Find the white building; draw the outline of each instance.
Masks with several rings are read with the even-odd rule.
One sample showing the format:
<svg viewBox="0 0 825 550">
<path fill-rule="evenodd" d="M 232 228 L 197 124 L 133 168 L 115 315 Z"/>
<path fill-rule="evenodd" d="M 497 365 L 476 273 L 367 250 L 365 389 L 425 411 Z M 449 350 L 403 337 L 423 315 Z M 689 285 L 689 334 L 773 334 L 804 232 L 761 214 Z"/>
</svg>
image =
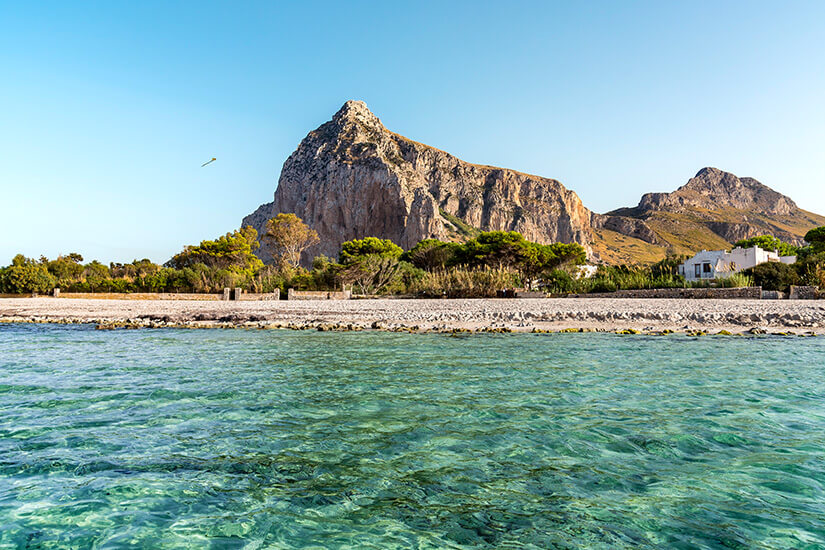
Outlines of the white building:
<svg viewBox="0 0 825 550">
<path fill-rule="evenodd" d="M 587 264 L 585 265 L 581 265 L 577 267 L 574 278 L 577 280 L 591 278 L 596 275 L 599 266 Z"/>
<path fill-rule="evenodd" d="M 746 248 L 736 248 L 729 252 L 724 250 L 716 251 L 703 250 L 679 266 L 679 274 L 683 275 L 688 281 L 709 280 L 728 277 L 733 274 L 767 262 L 777 262 L 792 264 L 796 262 L 796 256 L 779 256 L 778 251 L 767 251 L 758 247 Z"/>
</svg>

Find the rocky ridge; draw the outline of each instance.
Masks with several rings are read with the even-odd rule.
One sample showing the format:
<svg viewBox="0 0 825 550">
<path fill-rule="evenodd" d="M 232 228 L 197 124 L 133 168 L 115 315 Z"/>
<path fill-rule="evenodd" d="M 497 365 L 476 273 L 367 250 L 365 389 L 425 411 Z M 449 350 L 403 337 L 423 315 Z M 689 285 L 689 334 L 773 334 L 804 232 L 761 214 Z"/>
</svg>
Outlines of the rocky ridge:
<svg viewBox="0 0 825 550">
<path fill-rule="evenodd" d="M 646 193 L 635 207 L 599 214 L 589 211 L 576 194 L 556 180 L 496 167 L 467 163 L 450 154 L 390 132 L 362 101 L 348 101 L 330 120 L 308 134 L 284 164 L 272 202 L 262 205 L 241 222 L 264 233 L 266 221 L 279 213 L 295 213 L 320 234 L 321 243 L 304 253 L 304 263 L 319 254 L 336 257 L 343 241 L 370 236 L 386 238 L 407 249 L 426 238 L 463 241 L 480 231 L 513 230 L 536 242 L 576 242 L 586 247 L 592 259 L 613 263 L 653 262 L 670 254 L 691 254 L 697 250 L 726 248 L 739 240 L 766 233 L 791 243 L 803 244 L 802 236 L 813 227 L 825 224 L 825 218 L 800 209 L 794 201 L 755 180 L 707 166 L 673 193 Z M 266 262 L 273 260 L 265 241 L 258 253 Z"/>
</svg>

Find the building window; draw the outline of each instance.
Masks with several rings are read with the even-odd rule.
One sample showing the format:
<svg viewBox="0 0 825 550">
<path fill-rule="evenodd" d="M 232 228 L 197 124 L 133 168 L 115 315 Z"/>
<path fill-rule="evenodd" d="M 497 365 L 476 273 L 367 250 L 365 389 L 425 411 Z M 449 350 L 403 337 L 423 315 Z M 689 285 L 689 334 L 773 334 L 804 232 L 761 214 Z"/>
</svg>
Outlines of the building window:
<svg viewBox="0 0 825 550">
<path fill-rule="evenodd" d="M 711 273 L 711 264 L 709 263 L 704 263 L 703 266 L 703 272 L 706 273 Z"/>
<path fill-rule="evenodd" d="M 695 264 L 695 277 L 701 277 L 701 265 L 699 264 Z"/>
</svg>

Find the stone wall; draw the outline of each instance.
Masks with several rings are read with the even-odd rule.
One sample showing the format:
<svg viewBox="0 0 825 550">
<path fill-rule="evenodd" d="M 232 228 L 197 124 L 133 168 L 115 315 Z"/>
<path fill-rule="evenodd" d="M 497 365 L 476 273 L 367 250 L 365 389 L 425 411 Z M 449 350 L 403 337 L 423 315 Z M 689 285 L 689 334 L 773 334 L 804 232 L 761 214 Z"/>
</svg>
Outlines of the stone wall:
<svg viewBox="0 0 825 550">
<path fill-rule="evenodd" d="M 822 292 L 817 287 L 811 286 L 796 286 L 792 285 L 790 288 L 790 299 L 795 300 L 804 300 L 819 299 L 823 297 Z"/>
<path fill-rule="evenodd" d="M 133 300 L 186 300 L 209 301 L 222 300 L 223 294 L 178 293 L 80 293 L 60 292 L 56 298 L 61 299 L 66 298 L 70 299 L 74 298 L 87 299 L 110 299 Z"/>
<path fill-rule="evenodd" d="M 762 287 L 743 287 L 741 288 L 689 288 L 655 289 L 623 290 L 607 293 L 573 294 L 568 297 L 587 298 L 677 298 L 700 299 L 762 299 Z"/>
<path fill-rule="evenodd" d="M 545 292 L 529 291 L 515 291 L 515 298 L 544 298 L 547 296 Z"/>
<path fill-rule="evenodd" d="M 60 292 L 52 296 L 61 299 L 108 299 L 131 300 L 177 300 L 208 301 L 229 300 L 230 295 L 232 300 L 249 301 L 275 301 L 280 299 L 280 291 L 276 289 L 273 293 L 249 293 L 243 292 L 237 293 L 237 298 L 235 292 L 226 292 L 219 294 L 187 293 L 80 293 Z M 7 295 L 0 295 L 0 297 L 18 298 L 32 296 L 29 294 L 11 294 Z"/>
<path fill-rule="evenodd" d="M 291 288 L 288 291 L 288 300 L 347 300 L 351 299 L 351 290 L 341 291 L 297 291 Z"/>
<path fill-rule="evenodd" d="M 244 292 L 238 295 L 235 299 L 242 301 L 276 301 L 280 299 L 280 290 L 276 289 L 273 293 L 248 293 Z"/>
</svg>

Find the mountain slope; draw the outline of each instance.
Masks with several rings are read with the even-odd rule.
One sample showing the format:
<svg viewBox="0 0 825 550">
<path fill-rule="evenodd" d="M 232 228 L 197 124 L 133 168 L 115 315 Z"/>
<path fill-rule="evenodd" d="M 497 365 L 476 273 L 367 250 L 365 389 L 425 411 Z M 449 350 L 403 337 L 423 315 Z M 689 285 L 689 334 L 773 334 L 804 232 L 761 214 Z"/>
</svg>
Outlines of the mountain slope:
<svg viewBox="0 0 825 550">
<path fill-rule="evenodd" d="M 308 134 L 284 164 L 273 201 L 263 205 L 243 220 L 243 225 L 252 225 L 262 234 L 267 220 L 278 213 L 293 212 L 319 233 L 321 243 L 305 253 L 304 261 L 320 253 L 336 257 L 343 241 L 370 236 L 390 239 L 409 249 L 422 239 L 464 240 L 479 230 L 518 230 L 528 239 L 539 242 L 576 242 L 588 247 L 592 239 L 591 214 L 576 194 L 557 181 L 506 169 L 467 163 L 445 152 L 411 140 L 387 130 L 362 101 L 348 101 L 331 120 Z M 265 262 L 272 259 L 264 245 L 260 253 Z"/>
<path fill-rule="evenodd" d="M 790 198 L 779 193 L 752 178 L 739 178 L 733 174 L 714 168 L 703 168 L 683 186 L 671 193 L 646 193 L 635 208 L 622 208 L 603 215 L 593 214 L 593 227 L 597 230 L 593 250 L 600 255 L 614 245 L 600 235 L 602 230 L 610 230 L 645 242 L 660 249 L 661 258 L 667 253 L 678 254 L 690 254 L 703 249 L 728 249 L 736 241 L 763 234 L 771 234 L 785 241 L 799 245 L 804 244 L 803 236 L 811 228 L 825 224 L 825 217 L 802 210 Z M 624 261 L 647 262 L 653 249 L 646 248 L 644 256 L 625 254 Z"/>
</svg>

